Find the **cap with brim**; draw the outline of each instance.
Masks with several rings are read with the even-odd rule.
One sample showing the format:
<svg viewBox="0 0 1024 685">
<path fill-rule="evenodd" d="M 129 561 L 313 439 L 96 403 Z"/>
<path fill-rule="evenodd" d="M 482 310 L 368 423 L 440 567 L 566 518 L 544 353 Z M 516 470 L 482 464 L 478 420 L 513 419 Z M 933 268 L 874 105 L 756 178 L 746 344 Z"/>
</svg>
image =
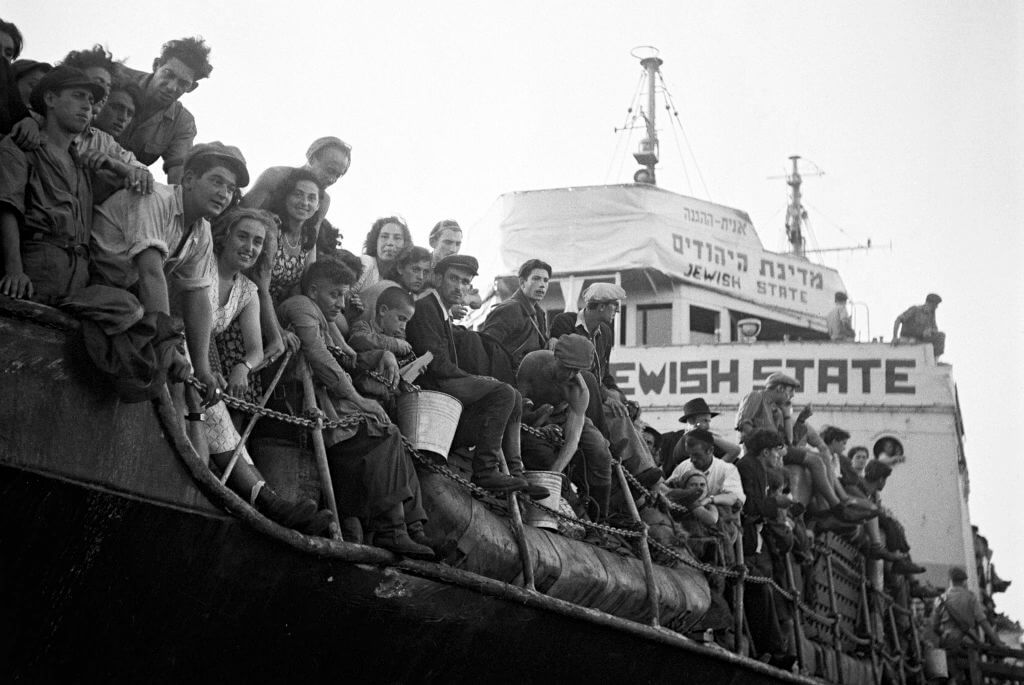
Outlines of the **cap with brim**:
<svg viewBox="0 0 1024 685">
<path fill-rule="evenodd" d="M 560 336 L 553 347 L 553 352 L 556 359 L 564 366 L 571 369 L 590 369 L 593 363 L 595 351 L 594 345 L 586 338 L 578 334 L 567 334 Z"/>
<path fill-rule="evenodd" d="M 952 567 L 949 571 L 949 576 L 952 581 L 957 582 L 961 582 L 967 580 L 968 576 L 964 569 L 959 567 Z"/>
<path fill-rule="evenodd" d="M 470 272 L 474 276 L 478 275 L 479 265 L 478 260 L 473 256 L 456 254 L 447 256 L 440 260 L 434 267 L 434 272 L 439 274 L 443 273 L 449 268 L 454 267 L 463 269 Z"/>
<path fill-rule="evenodd" d="M 789 386 L 799 390 L 801 384 L 793 378 L 781 372 L 775 372 L 768 376 L 765 383 L 766 387 L 779 386 Z"/>
<path fill-rule="evenodd" d="M 19 80 L 24 76 L 35 70 L 41 70 L 44 74 L 49 72 L 54 68 L 50 63 L 42 62 L 29 59 L 19 59 L 11 64 L 15 80 Z"/>
<path fill-rule="evenodd" d="M 30 96 L 30 106 L 37 113 L 44 116 L 46 112 L 44 98 L 46 92 L 57 92 L 72 88 L 82 88 L 88 90 L 97 102 L 106 96 L 106 89 L 101 85 L 94 82 L 81 70 L 71 67 L 62 66 L 50 70 L 38 83 L 33 89 Z"/>
<path fill-rule="evenodd" d="M 588 304 L 593 303 L 600 304 L 618 301 L 626 298 L 626 293 L 622 287 L 611 283 L 600 282 L 592 284 L 583 293 L 582 298 L 584 302 Z"/>
<path fill-rule="evenodd" d="M 707 414 L 711 416 L 712 418 L 720 414 L 712 411 L 703 398 L 695 398 L 685 403 L 683 407 L 683 414 L 678 421 L 684 422 L 689 418 L 693 416 Z"/>
<path fill-rule="evenodd" d="M 194 146 L 186 156 L 184 166 L 186 170 L 198 159 L 205 157 L 213 157 L 221 161 L 236 174 L 236 184 L 240 187 L 246 187 L 249 182 L 249 175 L 244 157 L 237 147 L 226 145 L 218 141 L 207 143 L 202 143 Z"/>
<path fill-rule="evenodd" d="M 929 293 L 926 297 L 926 303 L 931 303 L 938 304 L 942 302 L 942 298 L 938 294 L 934 293 Z"/>
</svg>

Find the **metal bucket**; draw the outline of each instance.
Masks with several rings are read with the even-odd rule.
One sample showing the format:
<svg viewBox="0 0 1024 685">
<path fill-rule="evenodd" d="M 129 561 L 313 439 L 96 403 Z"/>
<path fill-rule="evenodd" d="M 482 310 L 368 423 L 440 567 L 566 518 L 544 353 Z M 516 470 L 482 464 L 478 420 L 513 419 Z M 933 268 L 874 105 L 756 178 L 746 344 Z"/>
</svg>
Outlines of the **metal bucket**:
<svg viewBox="0 0 1024 685">
<path fill-rule="evenodd" d="M 923 664 L 925 676 L 929 679 L 938 678 L 948 678 L 948 672 L 947 655 L 946 650 L 939 648 L 932 648 L 925 651 Z"/>
<path fill-rule="evenodd" d="M 547 471 L 525 471 L 524 475 L 527 481 L 533 485 L 538 485 L 547 489 L 550 494 L 546 497 L 538 503 L 559 512 L 561 498 L 562 480 L 562 473 Z M 536 527 L 557 531 L 559 527 L 559 519 L 546 511 L 534 506 L 527 505 L 524 509 L 524 523 Z"/>
<path fill-rule="evenodd" d="M 403 435 L 408 438 L 417 450 L 431 452 L 446 459 L 455 435 L 462 409 L 462 403 L 452 396 L 434 391 L 420 391 L 413 393 L 405 393 L 400 396 L 397 404 L 398 426 Z"/>
</svg>

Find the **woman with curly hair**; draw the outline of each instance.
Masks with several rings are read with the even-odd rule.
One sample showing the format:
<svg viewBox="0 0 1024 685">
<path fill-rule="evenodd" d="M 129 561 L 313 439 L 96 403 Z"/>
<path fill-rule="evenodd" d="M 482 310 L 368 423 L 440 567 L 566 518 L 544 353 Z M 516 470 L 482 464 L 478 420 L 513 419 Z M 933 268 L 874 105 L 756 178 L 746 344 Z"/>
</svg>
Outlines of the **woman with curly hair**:
<svg viewBox="0 0 1024 685">
<path fill-rule="evenodd" d="M 355 294 L 382 280 L 397 280 L 396 262 L 399 255 L 406 247 L 413 245 L 410 231 L 405 221 L 395 215 L 377 219 L 368 233 L 364 246 L 364 252 L 361 257 L 364 267 L 362 275 L 352 289 Z"/>
</svg>

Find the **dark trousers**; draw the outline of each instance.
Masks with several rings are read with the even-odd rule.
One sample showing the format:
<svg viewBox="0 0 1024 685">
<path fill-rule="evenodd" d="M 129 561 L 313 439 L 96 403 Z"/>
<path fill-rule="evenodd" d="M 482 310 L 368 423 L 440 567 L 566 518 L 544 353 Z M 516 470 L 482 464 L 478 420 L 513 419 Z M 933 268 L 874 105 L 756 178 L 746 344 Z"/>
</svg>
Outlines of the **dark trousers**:
<svg viewBox="0 0 1024 685">
<path fill-rule="evenodd" d="M 579 449 L 572 463 L 583 466 L 586 476 L 585 484 L 589 486 L 607 486 L 611 484 L 611 455 L 607 441 L 589 419 L 585 419 Z M 522 458 L 526 468 L 533 470 L 550 470 L 558 455 L 559 448 L 536 436 L 531 433 L 523 432 L 521 437 L 522 443 Z"/>
<path fill-rule="evenodd" d="M 401 527 L 406 523 L 426 520 L 418 477 L 410 458 L 405 452 L 397 426 L 389 425 L 383 436 L 370 435 L 364 422 L 352 437 L 327 448 L 327 458 L 340 516 L 356 516 L 367 521 L 369 530 L 375 532 Z M 397 514 L 397 504 L 402 504 L 403 514 Z"/>
<path fill-rule="evenodd" d="M 458 399 L 464 405 L 452 447 L 465 447 L 474 446 L 473 471 L 477 474 L 499 470 L 499 454 L 504 454 L 511 472 L 516 473 L 523 471 L 519 441 L 519 430 L 522 414 L 522 399 L 518 391 L 507 384 L 488 377 L 478 376 L 442 379 L 436 383 L 437 389 Z"/>
<path fill-rule="evenodd" d="M 773 589 L 770 585 L 758 583 L 746 583 L 744 587 L 744 610 L 757 656 L 764 654 L 778 655 L 783 654 L 785 645 L 779 621 Z M 746 565 L 752 575 L 772 577 L 772 563 L 768 552 L 766 550 L 746 557 Z"/>
<path fill-rule="evenodd" d="M 76 293 L 87 285 L 89 280 L 89 262 L 87 250 L 83 246 L 67 248 L 45 242 L 33 241 L 23 241 L 21 245 L 21 256 L 24 273 L 31 279 L 34 289 L 33 301 L 55 306 L 65 298 Z"/>
</svg>

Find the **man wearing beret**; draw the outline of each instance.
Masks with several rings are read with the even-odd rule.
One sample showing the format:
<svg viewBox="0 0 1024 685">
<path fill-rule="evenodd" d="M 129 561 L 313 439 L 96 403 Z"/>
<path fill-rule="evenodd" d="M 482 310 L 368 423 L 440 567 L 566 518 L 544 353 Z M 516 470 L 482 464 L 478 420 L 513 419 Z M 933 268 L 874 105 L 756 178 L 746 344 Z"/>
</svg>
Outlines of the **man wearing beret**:
<svg viewBox="0 0 1024 685">
<path fill-rule="evenodd" d="M 742 444 L 757 430 L 775 430 L 786 439 L 784 463 L 788 465 L 799 465 L 805 467 L 811 475 L 813 490 L 827 505 L 831 513 L 844 520 L 853 520 L 864 517 L 846 509 L 842 500 L 846 499 L 845 493 L 834 485 L 835 477 L 829 471 L 829 462 L 816 452 L 794 445 L 794 418 L 792 412 L 792 400 L 799 383 L 791 377 L 781 372 L 774 372 L 767 378 L 764 390 L 754 390 L 744 397 L 739 408 L 736 421 L 736 429 L 740 434 Z M 814 432 L 808 432 L 820 445 L 824 445 Z"/>
<path fill-rule="evenodd" d="M 523 435 L 523 457 L 531 468 L 561 472 L 575 456 L 578 450 L 582 452 L 586 473 L 585 483 L 589 486 L 589 495 L 597 501 L 600 520 L 607 518 L 611 488 L 611 455 L 608 441 L 588 415 L 588 407 L 591 403 L 591 394 L 580 371 L 590 368 L 594 353 L 593 344 L 579 334 L 565 334 L 555 341 L 552 350 L 537 350 L 525 355 L 515 377 L 524 402 L 524 421 L 532 417 L 548 415 L 551 423 L 562 426 L 563 443 L 557 454 L 543 441 L 528 433 Z"/>
<path fill-rule="evenodd" d="M 433 359 L 420 381 L 424 388 L 439 390 L 460 400 L 463 408 L 453 446 L 475 446 L 473 457 L 473 482 L 486 489 L 498 492 L 508 492 L 529 489 L 528 483 L 521 476 L 523 469 L 520 448 L 520 431 L 523 399 L 514 388 L 493 378 L 471 374 L 460 367 L 450 316 L 451 307 L 461 302 L 479 267 L 475 257 L 464 255 L 450 255 L 438 262 L 432 275 L 432 287 L 424 291 L 416 304 L 415 313 L 406 326 L 406 337 L 418 357 L 431 351 Z M 501 473 L 500 463 L 503 453 L 512 476 Z"/>
<path fill-rule="evenodd" d="M 935 314 L 938 305 L 942 302 L 942 298 L 936 293 L 929 293 L 924 304 L 910 307 L 896 318 L 893 329 L 892 345 L 896 345 L 901 341 L 929 342 L 933 344 L 934 355 L 937 359 L 944 353 L 945 333 L 938 331 Z"/>
<path fill-rule="evenodd" d="M 212 314 L 208 289 L 217 284 L 217 267 L 213 256 L 210 221 L 230 207 L 238 188 L 248 184 L 249 178 L 245 160 L 238 148 L 217 142 L 194 146 L 185 158 L 182 185 L 165 186 L 156 183 L 152 194 L 144 195 L 121 190 L 96 207 L 91 246 L 93 258 L 93 282 L 135 291 L 145 311 L 169 314 L 180 313 L 184 321 L 187 346 L 196 377 L 207 386 L 208 400 L 223 387 L 223 379 L 215 378 L 210 368 L 209 351 Z M 175 376 L 179 381 L 187 377 L 188 367 L 179 363 Z"/>
<path fill-rule="evenodd" d="M 79 69 L 61 67 L 48 72 L 33 89 L 30 99 L 33 110 L 42 117 L 41 146 L 28 152 L 19 149 L 10 135 L 0 142 L 0 233 L 2 237 L 3 273 L 0 279 L 0 293 L 16 298 L 27 298 L 54 305 L 84 287 L 88 280 L 88 244 L 92 221 L 92 171 L 102 166 L 125 171 L 105 155 L 96 156 L 87 162 L 79 157 L 74 138 L 90 124 L 93 103 L 105 96 L 105 90 Z"/>
</svg>

